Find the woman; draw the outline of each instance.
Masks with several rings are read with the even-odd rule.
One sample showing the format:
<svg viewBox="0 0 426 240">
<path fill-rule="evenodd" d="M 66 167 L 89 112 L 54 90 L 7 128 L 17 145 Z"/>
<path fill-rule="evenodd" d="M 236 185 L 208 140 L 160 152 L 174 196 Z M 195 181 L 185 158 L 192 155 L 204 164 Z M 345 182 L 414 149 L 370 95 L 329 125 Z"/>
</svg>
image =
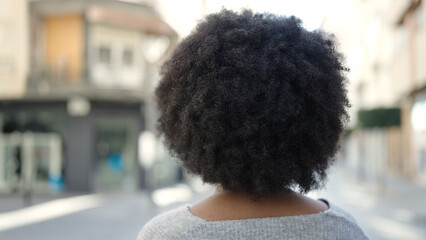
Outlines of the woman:
<svg viewBox="0 0 426 240">
<path fill-rule="evenodd" d="M 247 10 L 238 13 L 222 9 L 220 13 L 210 15 L 187 37 L 183 40 L 162 68 L 162 79 L 156 91 L 156 95 L 160 113 L 158 128 L 165 138 L 165 143 L 183 167 L 192 173 L 200 176 L 204 182 L 216 184 L 217 188 L 213 195 L 193 206 L 186 206 L 158 216 L 146 224 L 139 235 L 140 239 L 368 239 L 352 217 L 347 213 L 325 200 L 315 200 L 302 195 L 322 186 L 328 166 L 333 162 L 337 150 L 339 137 L 348 119 L 346 109 L 349 105 L 345 87 L 346 81 L 342 55 L 337 52 L 334 37 L 321 31 L 310 32 L 304 29 L 300 20 L 295 17 L 282 17 L 269 14 L 255 14 Z"/>
</svg>

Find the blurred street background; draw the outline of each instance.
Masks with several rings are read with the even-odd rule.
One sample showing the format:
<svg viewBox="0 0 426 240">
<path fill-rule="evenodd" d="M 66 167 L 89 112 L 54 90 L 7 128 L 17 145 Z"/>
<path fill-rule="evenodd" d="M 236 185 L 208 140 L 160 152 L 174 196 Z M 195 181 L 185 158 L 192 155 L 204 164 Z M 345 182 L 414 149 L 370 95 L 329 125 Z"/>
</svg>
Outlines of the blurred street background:
<svg viewBox="0 0 426 240">
<path fill-rule="evenodd" d="M 338 162 L 330 171 L 330 177 L 324 189 L 309 194 L 315 198 L 325 198 L 350 212 L 371 239 L 426 239 L 426 65 L 426 3 L 421 0 L 281 0 L 135 0 L 131 1 L 105 0 L 0 0 L 0 239 L 135 239 L 140 228 L 153 216 L 186 203 L 195 203 L 212 192 L 213 186 L 204 185 L 196 178 L 187 175 L 174 161 L 155 134 L 156 109 L 153 100 L 153 90 L 160 79 L 159 68 L 180 40 L 185 37 L 202 17 L 224 7 L 235 10 L 249 8 L 259 12 L 299 16 L 308 30 L 321 29 L 335 34 L 350 71 L 347 76 L 351 119 L 342 140 L 342 149 L 338 156 Z"/>
</svg>

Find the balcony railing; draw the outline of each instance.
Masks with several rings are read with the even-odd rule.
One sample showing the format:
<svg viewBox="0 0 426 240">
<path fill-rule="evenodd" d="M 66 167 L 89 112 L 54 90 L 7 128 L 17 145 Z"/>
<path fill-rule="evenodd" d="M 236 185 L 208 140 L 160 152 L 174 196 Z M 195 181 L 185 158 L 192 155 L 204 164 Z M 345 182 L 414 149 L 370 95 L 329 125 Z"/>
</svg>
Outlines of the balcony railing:
<svg viewBox="0 0 426 240">
<path fill-rule="evenodd" d="M 33 67 L 28 77 L 27 88 L 27 97 L 46 98 L 58 99 L 71 97 L 77 95 L 95 99 L 100 99 L 132 101 L 141 101 L 144 97 L 143 82 L 145 78 L 140 77 L 140 84 L 127 85 L 123 84 L 118 85 L 110 84 L 115 82 L 120 83 L 124 82 L 121 78 L 125 77 L 115 75 L 115 79 L 93 79 L 88 69 L 84 69 L 77 73 L 70 71 L 68 67 L 55 67 L 46 64 L 38 67 Z"/>
</svg>

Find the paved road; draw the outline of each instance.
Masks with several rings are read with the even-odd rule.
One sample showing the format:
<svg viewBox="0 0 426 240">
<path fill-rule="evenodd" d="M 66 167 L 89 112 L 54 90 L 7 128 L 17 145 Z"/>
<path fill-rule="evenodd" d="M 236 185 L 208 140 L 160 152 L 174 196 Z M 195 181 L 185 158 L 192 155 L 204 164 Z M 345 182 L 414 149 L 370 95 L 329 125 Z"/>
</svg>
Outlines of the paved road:
<svg viewBox="0 0 426 240">
<path fill-rule="evenodd" d="M 36 240 L 41 239 L 45 240 L 92 239 L 134 239 L 142 225 L 152 217 L 182 204 L 176 203 L 162 207 L 157 206 L 151 199 L 152 195 L 146 192 L 140 193 L 122 193 L 96 194 L 85 196 L 71 197 L 38 204 L 33 207 L 16 210 L 17 206 L 13 205 L 12 211 L 4 211 L 7 204 L 11 204 L 11 199 L 1 198 L 0 203 L 0 227 L 0 240 Z M 335 169 L 328 183 L 327 189 L 313 194 L 313 196 L 327 199 L 352 213 L 371 239 L 400 239 L 407 240 L 426 239 L 426 189 L 398 180 L 388 179 L 386 188 L 380 188 L 374 182 L 357 180 L 351 172 Z M 183 187 L 184 192 L 171 190 L 175 195 L 184 196 L 180 199 L 194 203 L 204 196 L 197 194 L 189 196 L 187 189 Z M 164 197 L 165 192 L 157 192 L 155 199 L 160 204 L 167 204 L 168 196 Z"/>
</svg>

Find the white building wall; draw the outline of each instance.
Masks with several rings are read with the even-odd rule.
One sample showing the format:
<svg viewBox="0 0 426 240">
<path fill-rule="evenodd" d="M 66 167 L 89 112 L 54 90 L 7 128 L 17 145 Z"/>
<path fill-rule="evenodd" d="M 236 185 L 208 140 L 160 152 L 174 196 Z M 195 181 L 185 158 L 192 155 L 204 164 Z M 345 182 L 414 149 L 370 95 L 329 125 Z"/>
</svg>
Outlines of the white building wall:
<svg viewBox="0 0 426 240">
<path fill-rule="evenodd" d="M 326 13 L 323 29 L 335 33 L 341 46 L 341 50 L 345 55 L 351 72 L 348 76 L 350 82 L 349 89 L 349 96 L 351 96 L 353 108 L 352 112 L 356 112 L 360 108 L 390 107 L 396 105 L 414 89 L 410 77 L 410 33 L 408 27 L 404 24 L 397 24 L 410 4 L 411 0 L 379 0 L 367 1 L 353 0 L 343 1 L 333 0 L 341 11 L 337 12 L 333 11 Z M 422 67 L 426 60 L 426 5 L 424 1 L 416 11 L 416 27 L 415 42 L 416 66 L 415 79 L 416 87 L 420 88 L 426 84 L 426 67 Z"/>
<path fill-rule="evenodd" d="M 132 29 L 121 28 L 112 26 L 97 24 L 95 24 L 90 27 L 89 62 L 91 78 L 91 82 L 96 85 L 103 87 L 137 88 L 141 88 L 143 83 L 145 67 L 145 61 L 143 57 L 143 33 Z M 110 64 L 105 64 L 100 62 L 100 57 L 99 48 L 102 47 L 110 48 L 111 58 Z M 133 63 L 130 65 L 126 65 L 123 61 L 123 53 L 125 49 L 130 49 L 132 52 Z"/>
<path fill-rule="evenodd" d="M 426 60 L 426 2 L 423 2 L 421 7 L 417 10 L 416 15 L 416 23 L 418 27 L 417 35 L 416 40 L 416 48 L 418 53 L 416 57 L 417 61 L 416 65 L 417 67 L 417 74 L 416 72 L 418 86 L 425 86 L 426 84 L 426 64 L 425 66 Z"/>
<path fill-rule="evenodd" d="M 335 0 L 330 0 L 347 7 L 341 9 L 345 14 L 338 13 L 333 18 L 333 11 L 327 16 L 323 25 L 324 29 L 335 33 L 341 43 L 342 49 L 348 60 L 348 66 L 353 71 L 348 75 L 350 83 L 349 88 L 352 104 L 352 117 L 361 108 L 402 107 L 402 121 L 400 143 L 387 146 L 392 150 L 397 149 L 401 151 L 401 159 L 394 162 L 397 172 L 426 182 L 426 133 L 424 129 L 426 118 L 426 107 L 425 93 L 419 94 L 413 94 L 417 90 L 426 88 L 426 34 L 426 2 L 422 1 L 420 5 L 414 12 L 414 28 L 410 28 L 410 15 L 405 15 L 410 7 L 417 0 L 372 0 L 368 1 L 354 0 L 341 1 Z M 358 162 L 362 165 L 364 160 L 368 169 L 374 169 L 375 165 L 367 165 L 379 163 L 378 158 L 375 154 L 380 147 L 369 141 L 375 138 L 374 131 L 367 130 L 354 133 L 351 140 L 358 139 L 360 134 L 366 138 L 361 141 L 352 143 L 358 146 L 361 154 L 365 152 L 365 157 L 361 156 Z M 368 142 L 365 146 L 363 142 Z"/>
<path fill-rule="evenodd" d="M 0 80 L 0 99 L 11 99 L 21 97 L 25 92 L 28 67 L 28 5 L 26 0 L 1 0 L 0 3 Z"/>
</svg>

